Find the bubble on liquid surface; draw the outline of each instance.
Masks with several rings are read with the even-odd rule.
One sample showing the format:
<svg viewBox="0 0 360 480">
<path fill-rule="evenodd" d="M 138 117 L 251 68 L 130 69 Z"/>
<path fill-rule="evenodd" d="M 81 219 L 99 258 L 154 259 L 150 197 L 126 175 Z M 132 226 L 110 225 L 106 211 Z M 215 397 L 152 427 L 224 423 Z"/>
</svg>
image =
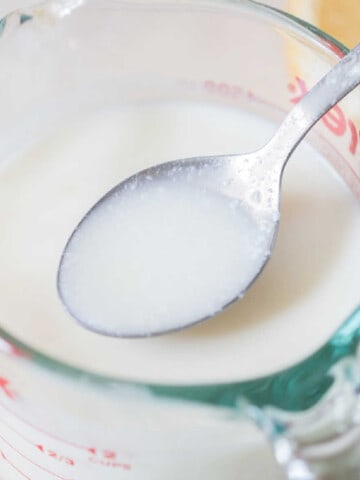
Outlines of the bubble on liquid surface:
<svg viewBox="0 0 360 480">
<path fill-rule="evenodd" d="M 256 204 L 260 204 L 260 203 L 262 199 L 262 195 L 261 191 L 257 190 L 255 191 L 253 191 L 250 195 L 250 200 L 251 202 Z"/>
</svg>

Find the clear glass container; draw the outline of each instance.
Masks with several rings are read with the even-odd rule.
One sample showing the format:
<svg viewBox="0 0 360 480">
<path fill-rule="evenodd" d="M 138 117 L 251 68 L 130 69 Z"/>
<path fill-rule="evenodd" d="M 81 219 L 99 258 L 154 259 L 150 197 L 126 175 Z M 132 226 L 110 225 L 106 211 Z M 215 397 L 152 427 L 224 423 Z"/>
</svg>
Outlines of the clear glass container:
<svg viewBox="0 0 360 480">
<path fill-rule="evenodd" d="M 0 319 L 0 345 L 0 476 L 8 480 L 27 479 L 105 480 L 118 479 L 149 480 L 174 479 L 282 479 L 360 479 L 360 381 L 357 355 L 360 331 L 360 309 L 349 316 L 350 305 L 344 312 L 342 325 L 325 345 L 294 366 L 259 378 L 254 367 L 248 377 L 231 382 L 175 384 L 147 382 L 117 376 L 97 369 L 96 353 L 93 365 L 73 364 L 66 360 L 66 343 L 62 360 L 27 339 L 20 329 Z M 156 100 L 204 101 L 248 110 L 278 123 L 299 97 L 348 50 L 316 28 L 286 14 L 250 1 L 172 0 L 147 1 L 93 0 L 56 0 L 9 14 L 0 23 L 1 101 L 0 122 L 0 161 L 7 162 L 20 146 L 28 147 L 39 132 L 52 131 L 78 111 L 86 112 L 126 103 L 144 103 Z M 359 92 L 355 91 L 324 121 L 320 122 L 309 136 L 309 142 L 328 159 L 356 196 L 360 197 L 359 127 Z M 6 232 L 6 222 L 17 221 L 9 216 L 1 221 L 2 230 Z M 25 321 L 34 322 L 33 312 L 27 311 Z M 43 294 L 33 284 L 31 294 Z M 18 301 L 22 303 L 25 292 L 19 291 Z M 259 427 L 259 434 L 249 421 Z"/>
</svg>

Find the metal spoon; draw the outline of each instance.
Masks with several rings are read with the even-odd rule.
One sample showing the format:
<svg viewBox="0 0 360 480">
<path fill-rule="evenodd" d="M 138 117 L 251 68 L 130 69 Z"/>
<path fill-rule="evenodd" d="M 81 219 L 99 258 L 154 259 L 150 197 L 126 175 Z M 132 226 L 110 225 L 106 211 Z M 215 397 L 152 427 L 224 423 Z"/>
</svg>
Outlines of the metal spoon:
<svg viewBox="0 0 360 480">
<path fill-rule="evenodd" d="M 59 266 L 57 284 L 59 295 L 68 312 L 83 326 L 99 333 L 111 336 L 136 337 L 155 335 L 187 327 L 211 317 L 241 297 L 258 276 L 270 257 L 274 246 L 279 220 L 279 205 L 282 174 L 287 161 L 298 144 L 315 123 L 340 100 L 360 83 L 360 43 L 324 76 L 296 105 L 287 116 L 272 139 L 261 150 L 248 154 L 192 158 L 179 160 L 158 165 L 142 171 L 120 183 L 96 203 L 83 219 L 73 233 L 64 250 Z M 173 325 L 152 325 L 139 331 L 120 327 L 112 330 L 106 327 L 106 314 L 99 325 L 89 321 L 79 308 L 75 306 L 69 291 L 71 283 L 65 273 L 71 253 L 72 244 L 94 213 L 103 208 L 114 195 L 118 197 L 144 186 L 156 186 L 157 181 L 180 178 L 195 188 L 204 188 L 238 202 L 249 214 L 254 222 L 258 225 L 263 237 L 262 244 L 265 253 L 262 262 L 246 281 L 245 285 L 232 298 L 198 318 L 187 319 Z"/>
</svg>

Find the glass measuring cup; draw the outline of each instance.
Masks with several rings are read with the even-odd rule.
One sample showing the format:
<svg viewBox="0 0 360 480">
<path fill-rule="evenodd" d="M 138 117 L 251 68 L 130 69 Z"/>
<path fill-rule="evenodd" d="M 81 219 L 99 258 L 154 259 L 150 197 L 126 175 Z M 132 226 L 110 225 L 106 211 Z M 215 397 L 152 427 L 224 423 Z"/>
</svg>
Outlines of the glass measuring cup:
<svg viewBox="0 0 360 480">
<path fill-rule="evenodd" d="M 244 420 L 244 416 L 253 419 L 271 441 L 276 458 L 291 478 L 359 478 L 358 459 L 358 395 L 359 383 L 356 360 L 360 314 L 356 311 L 322 349 L 294 367 L 269 376 L 241 382 L 183 385 L 179 386 L 129 381 L 96 372 L 96 362 L 85 369 L 40 353 L 33 343 L 10 325 L 2 330 L 0 385 L 0 457 L 1 473 L 11 480 L 19 478 L 109 479 L 116 478 L 151 479 L 172 478 L 259 478 L 266 470 L 268 478 L 282 478 L 263 450 L 255 433 Z M 0 57 L 5 68 L 0 79 L 3 94 L 0 121 L 0 152 L 2 161 L 7 161 L 19 145 L 26 145 L 39 129 L 55 128 L 59 119 L 73 114 L 72 108 L 90 109 L 122 101 L 144 102 L 155 99 L 200 99 L 247 109 L 278 122 L 300 94 L 345 52 L 345 48 L 302 22 L 251 2 L 131 2 L 90 0 L 52 2 L 11 14 L 0 23 L 1 36 Z M 356 110 L 357 97 L 355 93 L 319 125 L 311 138 L 313 145 L 333 163 L 355 194 L 359 192 L 357 153 L 358 146 Z M 295 48 L 314 60 L 319 71 L 303 71 L 295 76 L 283 52 L 292 57 Z M 71 107 L 58 100 L 71 95 Z M 259 471 L 258 458 L 262 454 L 265 458 Z M 353 305 L 344 310 L 344 322 Z M 116 79 L 121 88 L 117 88 L 109 79 Z M 48 106 L 56 102 L 55 114 Z M 256 377 L 256 367 L 252 368 L 251 376 Z"/>
</svg>

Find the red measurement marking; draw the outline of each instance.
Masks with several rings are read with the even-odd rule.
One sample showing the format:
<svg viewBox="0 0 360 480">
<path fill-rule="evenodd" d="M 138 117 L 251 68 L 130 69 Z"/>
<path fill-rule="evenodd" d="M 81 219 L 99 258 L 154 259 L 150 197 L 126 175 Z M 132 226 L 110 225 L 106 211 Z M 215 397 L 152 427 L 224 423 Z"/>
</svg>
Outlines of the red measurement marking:
<svg viewBox="0 0 360 480">
<path fill-rule="evenodd" d="M 247 97 L 251 100 L 255 100 L 257 99 L 256 96 L 252 90 L 248 90 L 247 95 Z"/>
<path fill-rule="evenodd" d="M 94 448 L 88 448 L 88 451 L 95 456 L 98 455 L 100 455 L 107 459 L 115 459 L 117 455 L 118 454 L 114 451 L 110 450 L 106 450 L 100 451 Z"/>
<path fill-rule="evenodd" d="M 106 449 L 103 453 L 104 457 L 108 459 L 115 459 L 116 457 L 116 452 L 107 450 Z"/>
<path fill-rule="evenodd" d="M 89 457 L 89 462 L 105 467 L 116 468 L 120 468 L 124 470 L 130 471 L 132 467 L 131 466 L 130 464 L 118 462 L 110 461 L 95 457 Z"/>
<path fill-rule="evenodd" d="M 45 455 L 58 461 L 70 466 L 74 466 L 75 464 L 74 460 L 68 457 L 66 457 L 58 453 L 53 450 L 47 449 L 42 445 L 36 445 L 36 448 Z"/>
<path fill-rule="evenodd" d="M 9 399 L 13 400 L 17 397 L 17 393 L 11 388 L 10 387 L 11 382 L 7 379 L 3 377 L 0 377 L 0 391 L 2 391 Z"/>
<path fill-rule="evenodd" d="M 30 463 L 36 467 L 57 478 L 61 480 L 72 480 L 61 476 L 47 469 L 41 465 L 33 461 L 33 460 L 26 456 L 15 447 L 11 444 L 1 435 L 0 434 L 0 439 L 9 447 L 13 450 L 20 456 Z"/>
<path fill-rule="evenodd" d="M 4 352 L 5 354 L 17 357 L 29 358 L 30 356 L 29 354 L 23 351 L 9 342 L 2 338 L 0 338 L 0 351 Z"/>
<path fill-rule="evenodd" d="M 297 77 L 295 79 L 295 83 L 289 83 L 288 88 L 289 92 L 293 94 L 297 93 L 296 96 L 290 99 L 291 103 L 295 103 L 294 104 L 298 103 L 307 92 L 308 91 L 305 83 L 301 78 Z"/>
<path fill-rule="evenodd" d="M 256 96 L 256 95 L 252 90 L 248 89 L 248 90 L 240 86 L 236 85 L 227 84 L 226 82 L 216 82 L 212 80 L 207 80 L 202 82 L 202 87 L 210 94 L 215 94 L 227 97 L 231 96 L 233 97 L 235 96 L 240 97 L 239 91 L 242 91 L 242 97 L 247 99 L 253 101 L 269 106 L 274 109 L 280 112 L 285 114 L 287 112 L 275 104 L 271 102 L 267 101 Z M 238 92 L 238 95 L 233 95 L 232 91 L 233 92 Z"/>
<path fill-rule="evenodd" d="M 345 134 L 347 127 L 345 115 L 339 106 L 335 105 L 334 107 L 323 116 L 322 120 L 326 127 L 333 133 L 337 136 L 341 136 Z"/>
<path fill-rule="evenodd" d="M 225 82 L 216 82 L 212 80 L 207 80 L 203 82 L 203 86 L 209 93 L 213 93 L 233 98 L 237 98 L 245 96 L 253 100 L 255 97 L 254 93 L 250 90 L 245 89 L 239 85 L 233 84 L 229 84 Z"/>
<path fill-rule="evenodd" d="M 94 455 L 89 458 L 89 462 L 97 464 L 106 467 L 117 468 L 121 468 L 125 470 L 131 470 L 131 465 L 127 463 L 116 461 L 117 454 L 115 451 L 109 450 L 100 451 L 94 448 L 89 448 L 88 451 Z"/>
<path fill-rule="evenodd" d="M 347 118 L 343 110 L 339 105 L 335 105 L 332 109 L 323 116 L 321 120 L 327 129 L 336 136 L 340 137 L 348 135 L 348 149 L 352 156 L 357 153 L 360 143 L 360 132 L 356 127 L 351 119 Z M 277 108 L 276 106 L 257 97 L 253 92 L 238 85 L 229 84 L 225 82 L 219 82 L 211 80 L 205 80 L 202 84 L 206 91 L 210 93 L 232 98 L 236 98 L 241 96 L 246 97 Z M 290 101 L 294 104 L 298 103 L 308 91 L 308 89 L 305 81 L 299 77 L 295 77 L 295 81 L 288 84 L 288 89 L 291 94 Z M 349 165 L 352 171 L 354 171 L 351 165 Z M 354 172 L 357 177 L 359 176 Z"/>
<path fill-rule="evenodd" d="M 16 413 L 6 406 L 0 402 L 0 407 L 20 421 L 37 432 L 42 434 L 48 437 L 75 448 L 83 450 L 88 451 L 88 447 L 83 446 L 69 441 L 61 438 L 61 437 L 56 436 L 42 429 L 31 423 Z"/>
<path fill-rule="evenodd" d="M 11 467 L 19 473 L 22 477 L 27 479 L 28 480 L 32 480 L 31 478 L 26 475 L 13 464 L 10 461 L 1 450 L 0 453 L 0 454 L 3 460 L 7 462 Z"/>
<path fill-rule="evenodd" d="M 325 41 L 326 45 L 330 48 L 331 52 L 332 50 L 339 58 L 343 58 L 345 54 L 344 53 L 340 48 L 335 45 L 334 44 L 333 42 L 329 41 Z"/>
<path fill-rule="evenodd" d="M 349 132 L 348 150 L 352 155 L 356 154 L 359 141 L 360 132 L 356 128 L 352 120 L 347 118 L 343 110 L 339 105 L 335 105 L 332 109 L 323 116 L 321 120 L 327 129 L 336 136 L 340 137 L 345 135 Z M 299 102 L 308 91 L 307 85 L 304 80 L 298 77 L 295 77 L 295 82 L 288 84 L 288 90 L 292 95 L 291 102 L 295 104 Z"/>
<path fill-rule="evenodd" d="M 354 124 L 350 118 L 348 121 L 348 123 L 351 134 L 351 142 L 349 147 L 350 151 L 350 153 L 355 154 L 357 149 L 359 136 L 360 135 L 360 131 L 357 130 L 355 125 Z"/>
<path fill-rule="evenodd" d="M 0 407 L 9 413 L 29 427 L 37 432 L 68 445 L 88 452 L 95 456 L 99 454 L 103 456 L 105 459 L 100 459 L 97 463 L 104 462 L 108 459 L 116 459 L 116 452 L 109 450 L 100 451 L 95 448 L 91 447 L 84 447 L 62 439 L 56 436 L 52 435 L 47 432 L 43 430 L 38 428 L 34 425 L 25 420 L 0 402 Z M 126 463 L 120 463 L 115 465 L 102 465 L 107 466 L 111 466 L 121 468 L 128 470 L 131 470 L 131 465 Z M 29 440 L 12 427 L 9 427 L 7 423 L 2 420 L 3 423 L 9 428 L 30 444 L 34 444 Z M 67 464 L 71 465 L 72 461 L 75 466 L 75 461 L 68 457 L 63 457 L 64 461 L 71 462 Z M 46 450 L 49 452 L 49 456 L 56 459 L 56 453 L 51 450 Z M 45 448 L 41 445 L 35 445 L 41 452 Z M 58 456 L 57 460 L 58 458 L 62 456 Z M 93 463 L 95 463 L 95 459 Z"/>
<path fill-rule="evenodd" d="M 233 98 L 236 98 L 244 95 L 244 93 L 245 93 L 243 88 L 237 85 L 231 85 L 227 83 L 223 82 L 215 82 L 211 80 L 208 80 L 204 82 L 204 86 L 206 90 L 217 93 L 223 95 L 229 96 Z"/>
<path fill-rule="evenodd" d="M 10 430 L 15 433 L 23 440 L 28 443 L 32 445 L 34 445 L 34 443 L 27 438 L 21 433 L 12 426 L 10 426 L 6 421 L 5 423 L 4 419 L 0 419 L 1 422 Z"/>
</svg>

